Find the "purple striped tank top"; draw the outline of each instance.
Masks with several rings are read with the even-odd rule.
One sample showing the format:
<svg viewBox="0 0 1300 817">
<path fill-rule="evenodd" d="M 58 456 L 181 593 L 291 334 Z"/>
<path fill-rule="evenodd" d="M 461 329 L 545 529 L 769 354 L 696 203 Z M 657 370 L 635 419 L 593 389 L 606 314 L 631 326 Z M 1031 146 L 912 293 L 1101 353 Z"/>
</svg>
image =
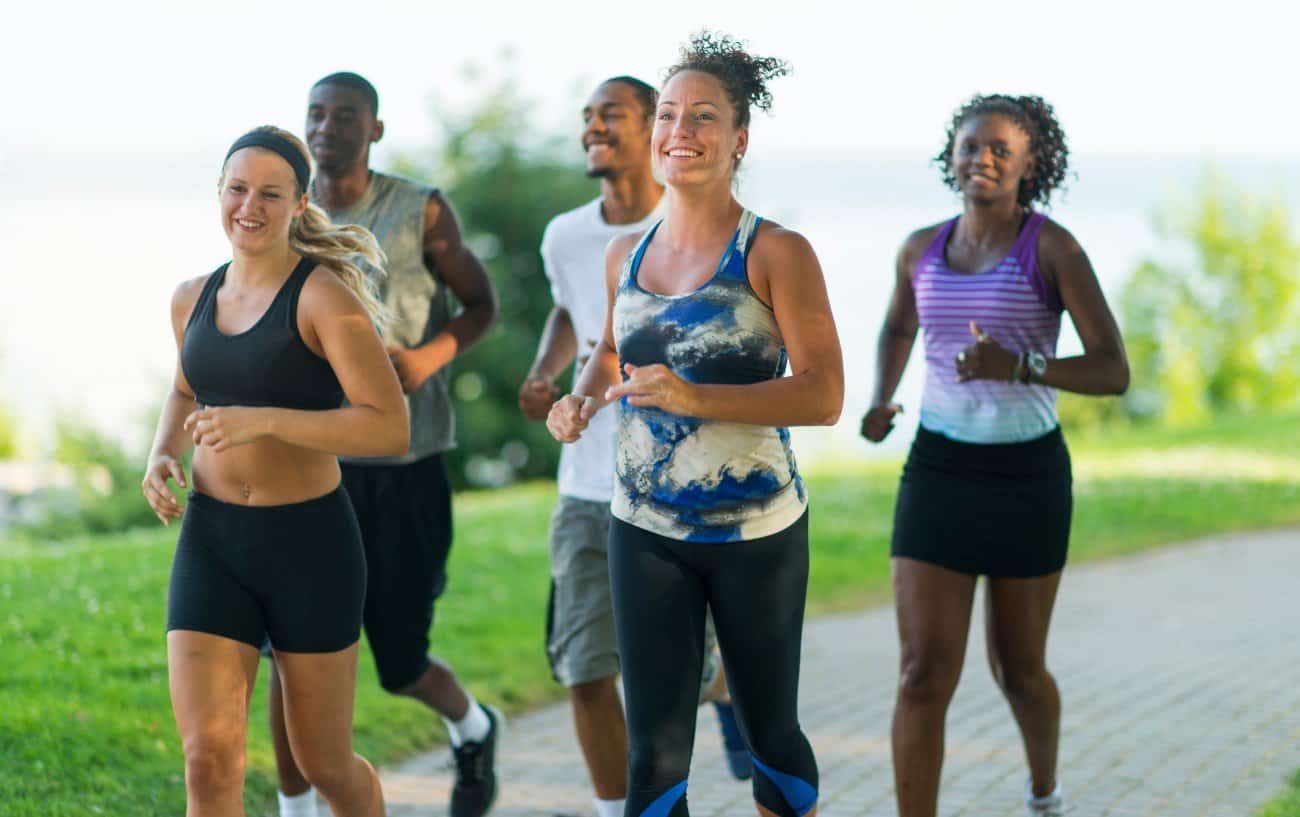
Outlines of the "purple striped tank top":
<svg viewBox="0 0 1300 817">
<path fill-rule="evenodd" d="M 958 441 L 974 443 L 1010 443 L 1031 440 L 1052 431 L 1058 424 L 1055 390 L 1047 386 L 986 380 L 958 382 L 954 356 L 973 341 L 969 326 L 972 320 L 1001 345 L 1016 353 L 1035 351 L 1054 358 L 1060 329 L 1062 308 L 1056 293 L 1042 278 L 1037 259 L 1037 239 L 1046 217 L 1036 211 L 1029 216 L 1009 254 L 994 267 L 976 274 L 954 272 L 946 263 L 946 246 L 959 219 L 955 218 L 943 226 L 918 263 L 912 276 L 927 365 L 920 420 L 922 427 Z"/>
</svg>

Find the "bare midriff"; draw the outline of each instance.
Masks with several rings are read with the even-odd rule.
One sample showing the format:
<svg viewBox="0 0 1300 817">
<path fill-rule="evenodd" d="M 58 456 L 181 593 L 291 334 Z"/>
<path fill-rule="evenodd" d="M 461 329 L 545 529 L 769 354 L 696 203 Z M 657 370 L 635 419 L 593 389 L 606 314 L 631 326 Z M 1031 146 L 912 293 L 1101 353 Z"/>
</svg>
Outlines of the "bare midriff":
<svg viewBox="0 0 1300 817">
<path fill-rule="evenodd" d="M 272 438 L 258 440 L 220 452 L 207 448 L 197 449 L 193 463 L 193 482 L 196 491 L 226 503 L 250 506 L 269 506 L 299 503 L 323 496 L 333 491 L 340 483 L 340 469 L 336 455 L 310 450 Z"/>
</svg>

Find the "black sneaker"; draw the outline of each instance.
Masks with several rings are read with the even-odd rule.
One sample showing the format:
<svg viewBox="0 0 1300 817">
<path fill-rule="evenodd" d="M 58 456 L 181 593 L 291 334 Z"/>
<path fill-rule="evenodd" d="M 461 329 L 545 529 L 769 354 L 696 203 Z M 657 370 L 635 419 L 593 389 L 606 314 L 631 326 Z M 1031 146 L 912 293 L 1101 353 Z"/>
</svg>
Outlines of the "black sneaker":
<svg viewBox="0 0 1300 817">
<path fill-rule="evenodd" d="M 497 783 L 495 765 L 496 746 L 504 719 L 495 707 L 482 707 L 490 722 L 490 728 L 485 738 L 479 742 L 465 742 L 459 747 L 452 747 L 456 769 L 456 781 L 451 794 L 450 817 L 481 817 L 489 812 L 497 796 Z"/>
</svg>

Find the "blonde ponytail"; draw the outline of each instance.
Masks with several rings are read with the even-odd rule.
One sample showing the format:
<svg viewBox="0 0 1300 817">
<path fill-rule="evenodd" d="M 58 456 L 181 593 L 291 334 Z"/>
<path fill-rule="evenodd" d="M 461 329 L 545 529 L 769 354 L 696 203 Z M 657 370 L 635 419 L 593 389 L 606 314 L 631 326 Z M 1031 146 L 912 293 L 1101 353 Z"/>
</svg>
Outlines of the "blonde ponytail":
<svg viewBox="0 0 1300 817">
<path fill-rule="evenodd" d="M 293 251 L 332 271 L 360 300 L 374 323 L 381 329 L 391 324 L 393 317 L 391 312 L 378 297 L 375 279 L 358 266 L 357 259 L 362 257 L 379 276 L 385 275 L 386 257 L 372 233 L 364 227 L 353 225 L 339 226 L 332 223 L 326 213 L 314 204 L 310 204 L 300 217 L 295 218 L 290 228 L 289 243 Z"/>
<path fill-rule="evenodd" d="M 385 264 L 387 260 L 374 235 L 366 228 L 355 225 L 335 226 L 324 210 L 314 204 L 309 204 L 302 215 L 294 218 L 290 226 L 289 245 L 294 252 L 330 270 L 356 295 L 375 324 L 382 330 L 393 322 L 393 313 L 378 297 L 377 279 L 386 275 Z M 299 152 L 310 168 L 311 160 L 307 146 L 294 134 L 278 127 L 266 125 L 255 129 L 249 133 L 269 133 L 288 141 Z M 363 259 L 369 264 L 371 275 L 362 269 L 358 262 Z M 298 190 L 297 197 L 308 191 Z"/>
</svg>

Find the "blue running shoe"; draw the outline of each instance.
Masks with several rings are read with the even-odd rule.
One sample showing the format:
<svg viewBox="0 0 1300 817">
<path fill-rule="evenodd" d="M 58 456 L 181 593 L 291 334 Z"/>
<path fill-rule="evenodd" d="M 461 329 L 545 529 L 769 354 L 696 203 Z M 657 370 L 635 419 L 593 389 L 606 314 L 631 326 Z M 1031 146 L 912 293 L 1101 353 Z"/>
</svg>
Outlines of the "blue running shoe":
<svg viewBox="0 0 1300 817">
<path fill-rule="evenodd" d="M 717 715 L 723 738 L 725 756 L 730 773 L 738 780 L 747 780 L 752 777 L 753 767 L 749 749 L 741 733 L 733 707 L 730 703 L 715 702 L 713 704 Z"/>
</svg>

